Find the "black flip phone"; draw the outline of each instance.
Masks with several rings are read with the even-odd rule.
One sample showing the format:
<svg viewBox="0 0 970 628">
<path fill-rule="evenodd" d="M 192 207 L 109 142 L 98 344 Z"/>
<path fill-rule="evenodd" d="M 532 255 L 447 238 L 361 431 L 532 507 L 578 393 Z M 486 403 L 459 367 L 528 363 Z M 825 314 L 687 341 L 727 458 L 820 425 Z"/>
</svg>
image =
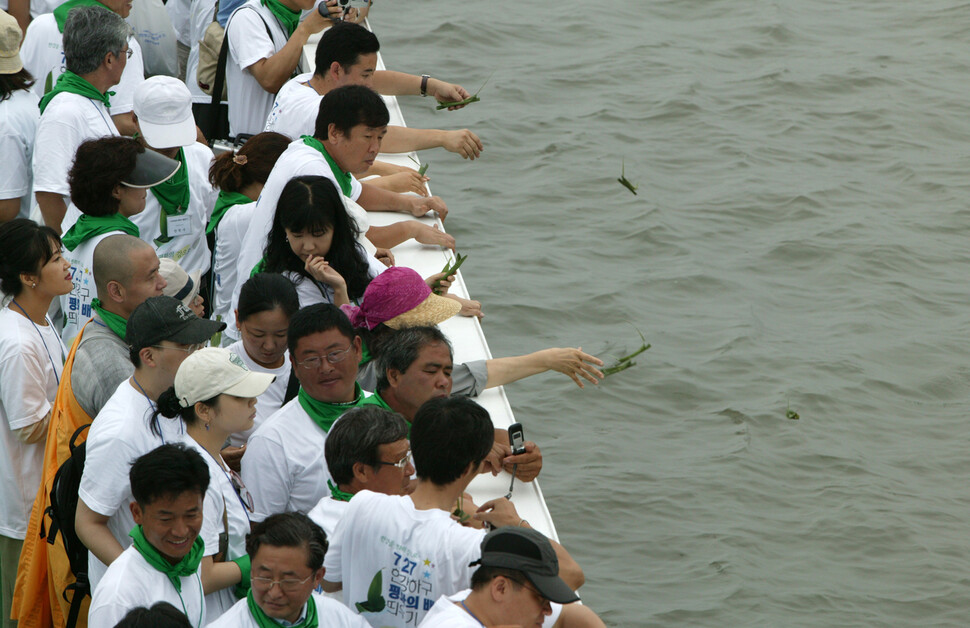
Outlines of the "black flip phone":
<svg viewBox="0 0 970 628">
<path fill-rule="evenodd" d="M 508 429 L 509 440 L 513 456 L 525 453 L 525 439 L 522 423 L 513 423 Z"/>
</svg>

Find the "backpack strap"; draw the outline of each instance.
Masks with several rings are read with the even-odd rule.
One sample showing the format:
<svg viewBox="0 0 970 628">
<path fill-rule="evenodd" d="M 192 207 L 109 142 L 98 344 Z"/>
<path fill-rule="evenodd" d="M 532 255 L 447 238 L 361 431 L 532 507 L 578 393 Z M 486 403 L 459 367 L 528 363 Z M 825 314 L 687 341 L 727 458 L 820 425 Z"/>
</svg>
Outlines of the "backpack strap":
<svg viewBox="0 0 970 628">
<path fill-rule="evenodd" d="M 287 387 L 284 396 L 282 404 L 286 404 L 297 396 L 300 386 L 299 380 L 297 378 L 293 366 L 291 365 Z"/>
</svg>

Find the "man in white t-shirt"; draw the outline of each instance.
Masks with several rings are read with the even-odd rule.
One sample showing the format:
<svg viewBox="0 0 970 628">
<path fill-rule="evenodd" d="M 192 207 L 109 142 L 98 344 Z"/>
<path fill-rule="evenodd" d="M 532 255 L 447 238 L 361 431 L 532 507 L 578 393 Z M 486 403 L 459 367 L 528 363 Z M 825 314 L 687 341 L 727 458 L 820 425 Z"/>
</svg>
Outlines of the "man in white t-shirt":
<svg viewBox="0 0 970 628">
<path fill-rule="evenodd" d="M 481 558 L 473 564 L 481 565 L 471 576 L 471 588 L 450 596 L 442 596 L 420 624 L 421 628 L 477 628 L 483 625 L 552 626 L 559 628 L 605 628 L 605 624 L 589 608 L 574 603 L 579 599 L 571 588 L 559 577 L 558 560 L 551 544 L 543 535 L 529 528 L 505 527 L 489 533 L 483 540 L 481 546 Z"/>
<path fill-rule="evenodd" d="M 332 537 L 338 522 L 346 510 L 353 495 L 364 490 L 391 495 L 407 494 L 414 469 L 410 459 L 410 446 L 407 439 L 408 425 L 400 415 L 375 406 L 365 406 L 351 410 L 340 417 L 329 433 L 325 445 L 325 457 L 332 480 L 328 482 L 329 494 L 322 498 L 309 513 L 309 517 L 324 529 L 328 537 Z"/>
<path fill-rule="evenodd" d="M 108 90 L 119 82 L 128 61 L 131 28 L 118 14 L 99 6 L 82 6 L 72 10 L 67 18 L 63 42 L 67 70 L 59 77 L 53 90 L 40 100 L 41 116 L 36 135 L 32 163 L 34 176 L 33 189 L 44 223 L 59 232 L 66 212 L 69 192 L 68 173 L 79 145 L 86 140 L 119 133 L 111 116 Z"/>
<path fill-rule="evenodd" d="M 224 328 L 224 324 L 199 318 L 179 301 L 170 296 L 151 297 L 136 308 L 127 322 L 126 336 L 135 370 L 131 378 L 123 382 L 92 423 L 86 445 L 86 462 L 80 485 L 76 519 L 76 533 L 89 550 L 89 577 L 93 591 L 104 574 L 107 565 L 113 562 L 130 543 L 128 533 L 134 524 L 129 507 L 133 497 L 127 478 L 128 466 L 132 460 L 163 444 L 180 440 L 185 429 L 181 421 L 155 416 L 155 403 L 159 396 L 173 384 L 178 367 L 187 356 L 200 347 L 215 333 Z"/>
<path fill-rule="evenodd" d="M 343 195 L 360 206 L 349 205 L 348 210 L 360 230 L 375 247 L 390 248 L 412 237 L 423 243 L 454 247 L 454 239 L 417 221 L 402 221 L 386 227 L 370 227 L 366 211 L 401 211 L 418 217 L 435 210 L 442 219 L 447 215 L 447 207 L 439 197 L 423 197 L 394 193 L 357 180 L 352 174 L 365 171 L 376 159 L 390 116 L 384 101 L 376 92 L 364 86 L 350 85 L 332 90 L 321 102 L 313 138 L 295 140 L 278 159 L 265 184 L 252 214 L 239 259 L 238 278 L 246 279 L 262 257 L 267 235 L 270 231 L 279 196 L 288 181 L 297 176 L 316 175 L 328 177 Z M 242 281 L 237 281 L 233 302 L 237 300 Z"/>
<path fill-rule="evenodd" d="M 92 0 L 69 0 L 55 7 L 52 13 L 45 13 L 32 21 L 25 34 L 22 51 L 25 66 L 36 80 L 32 88 L 40 99 L 65 70 L 65 52 L 62 48 L 62 40 L 69 11 L 82 6 L 99 6 L 110 10 L 123 18 L 128 18 L 132 5 L 130 0 L 106 0 L 99 2 Z M 134 131 L 131 119 L 134 89 L 144 80 L 143 55 L 136 37 L 131 36 L 127 41 L 132 52 L 111 98 L 111 116 L 121 135 L 131 135 Z"/>
<path fill-rule="evenodd" d="M 314 592 L 324 576 L 323 563 L 328 544 L 325 532 L 302 513 L 288 512 L 274 515 L 255 525 L 247 540 L 247 552 L 251 559 L 251 588 L 246 599 L 238 602 L 219 619 L 208 625 L 213 628 L 256 628 L 270 626 L 318 626 L 322 628 L 367 628 L 368 624 L 340 603 Z"/>
<path fill-rule="evenodd" d="M 18 52 L 22 36 L 22 32 L 15 18 L 0 10 L 0 75 L 8 86 L 6 98 L 0 99 L 0 155 L 4 155 L 4 167 L 0 169 L 0 221 L 8 221 L 17 217 L 28 218 L 32 201 L 31 193 L 32 181 L 31 158 L 39 118 L 38 103 L 39 97 L 28 88 L 29 77 L 23 66 L 22 60 Z"/>
<path fill-rule="evenodd" d="M 229 54 L 226 69 L 226 78 L 228 89 L 230 136 L 236 137 L 242 134 L 256 134 L 262 131 L 267 116 L 272 106 L 274 96 L 299 66 L 304 46 L 311 35 L 317 33 L 330 24 L 330 20 L 314 9 L 315 0 L 249 0 L 232 14 L 226 26 L 225 36 L 228 40 Z M 334 0 L 329 3 L 336 18 L 340 11 Z M 311 11 L 304 20 L 300 21 L 301 11 Z"/>
<path fill-rule="evenodd" d="M 372 32 L 360 25 L 348 22 L 338 22 L 321 36 L 316 48 L 314 72 L 298 75 L 286 83 L 277 95 L 263 130 L 282 133 L 296 140 L 301 136 L 313 134 L 320 101 L 333 89 L 347 85 L 363 85 L 386 95 L 430 95 L 440 102 L 456 102 L 469 97 L 463 87 L 432 78 L 376 69 L 379 41 Z M 452 131 L 389 126 L 381 147 L 384 153 L 400 153 L 442 147 L 467 159 L 475 159 L 484 148 L 477 135 L 466 129 Z M 402 168 L 385 164 L 378 170 L 378 163 L 362 175 L 395 173 Z"/>
<path fill-rule="evenodd" d="M 287 341 L 290 361 L 301 386 L 296 398 L 287 403 L 251 434 L 241 463 L 243 480 L 253 496 L 254 506 L 253 521 L 261 521 L 271 514 L 287 511 L 307 512 L 329 493 L 327 482 L 330 478 L 323 456 L 328 431 L 341 414 L 361 404 L 365 397 L 355 379 L 361 352 L 361 340 L 342 311 L 331 304 L 318 304 L 301 309 L 291 318 Z"/>
<path fill-rule="evenodd" d="M 468 564 L 479 557 L 484 530 L 463 526 L 451 518 L 456 508 L 471 510 L 471 504 L 459 501 L 490 450 L 494 439 L 492 422 L 486 410 L 467 398 L 444 398 L 428 401 L 417 413 L 411 427 L 411 448 L 418 479 L 414 492 L 407 496 L 392 496 L 363 491 L 355 495 L 337 527 L 325 564 L 324 590 L 330 592 L 344 589 L 344 602 L 362 614 L 372 626 L 416 627 L 441 595 L 450 595 L 464 588 L 472 575 Z M 503 498 L 484 503 L 475 513 L 459 512 L 458 517 L 497 526 L 528 526 L 508 500 Z M 574 590 L 583 583 L 582 571 L 560 544 L 552 542 L 562 568 L 563 579 Z"/>
<path fill-rule="evenodd" d="M 136 90 L 134 105 L 135 123 L 147 148 L 179 162 L 181 166 L 174 176 L 149 189 L 144 212 L 132 217 L 132 221 L 138 226 L 141 238 L 154 246 L 159 257 L 172 258 L 189 274 L 197 270 L 204 275 L 210 266 L 210 255 L 205 232 L 218 192 L 208 180 L 208 170 L 214 155 L 209 147 L 196 141 L 197 134 L 191 107 L 191 95 L 184 83 L 172 77 L 156 76 L 145 80 Z"/>
<path fill-rule="evenodd" d="M 131 509 L 134 525 L 128 534 L 133 543 L 111 563 L 97 587 L 93 587 L 88 623 L 92 628 L 114 626 L 131 610 L 151 602 L 166 601 L 182 611 L 193 628 L 201 628 L 205 623 L 205 600 L 199 569 L 205 545 L 199 535 L 203 522 L 203 499 L 210 482 L 209 468 L 201 455 L 183 443 L 170 443 L 159 447 L 137 458 L 130 467 L 129 476 L 131 491 L 134 498 Z"/>
</svg>

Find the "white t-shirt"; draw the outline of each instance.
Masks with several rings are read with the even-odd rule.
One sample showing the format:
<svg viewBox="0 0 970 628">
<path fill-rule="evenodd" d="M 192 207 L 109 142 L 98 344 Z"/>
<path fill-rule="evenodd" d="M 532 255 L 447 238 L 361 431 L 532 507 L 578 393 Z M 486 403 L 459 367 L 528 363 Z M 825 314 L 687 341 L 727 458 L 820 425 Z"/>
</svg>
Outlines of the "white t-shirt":
<svg viewBox="0 0 970 628">
<path fill-rule="evenodd" d="M 230 336 L 238 340 L 239 336 L 236 326 L 234 310 L 233 291 L 237 280 L 238 260 L 251 214 L 255 207 L 255 202 L 233 206 L 227 210 L 216 229 L 216 235 L 213 273 L 215 285 L 213 304 L 212 308 L 214 316 L 227 323 L 227 331 L 231 330 Z M 250 277 L 247 275 L 243 282 Z"/>
<path fill-rule="evenodd" d="M 119 134 L 108 110 L 100 101 L 87 98 L 73 93 L 61 92 L 51 100 L 39 120 L 32 159 L 34 177 L 33 192 L 49 192 L 69 196 L 68 173 L 73 163 L 78 146 L 86 140 Z M 68 197 L 64 203 L 70 203 Z"/>
<path fill-rule="evenodd" d="M 364 490 L 357 493 L 349 503 L 349 507 L 338 524 L 325 559 L 325 580 L 333 582 L 343 582 L 344 602 L 351 608 L 367 601 L 369 588 L 379 572 L 382 578 L 382 596 L 387 606 L 379 613 L 366 612 L 361 615 L 373 626 L 416 627 L 441 595 L 449 595 L 467 587 L 474 569 L 467 565 L 480 556 L 480 545 L 486 531 L 461 526 L 451 519 L 449 513 L 439 509 L 417 510 L 409 496 L 391 496 Z"/>
<path fill-rule="evenodd" d="M 32 182 L 32 174 L 31 161 L 36 133 L 40 115 L 38 107 L 39 98 L 30 90 L 16 90 L 6 100 L 0 101 L 0 153 L 3 157 L 4 166 L 0 170 L 0 200 L 21 198 L 21 206 L 18 217 L 28 217 L 33 200 L 31 196 Z"/>
<path fill-rule="evenodd" d="M 266 420 L 249 438 L 246 452 L 242 459 L 242 478 L 254 497 L 255 506 L 254 521 L 261 521 L 271 514 L 290 511 L 307 512 L 329 493 L 326 481 L 331 478 L 323 454 L 327 434 L 309 416 L 303 409 L 298 398 L 294 398 Z"/>
<path fill-rule="evenodd" d="M 66 320 L 60 336 L 66 345 L 70 345 L 86 322 L 92 317 L 91 302 L 98 297 L 93 272 L 93 256 L 95 248 L 103 239 L 122 232 L 116 231 L 92 237 L 81 243 L 72 251 L 64 250 L 64 258 L 70 262 L 73 285 L 71 292 L 60 297 L 61 308 Z M 79 212 L 72 203 L 67 212 Z"/>
<path fill-rule="evenodd" d="M 154 411 L 154 405 L 129 379 L 122 382 L 92 423 L 86 445 L 86 458 L 78 495 L 91 510 L 109 518 L 108 528 L 124 549 L 131 545 L 129 533 L 135 524 L 128 505 L 133 501 L 129 479 L 130 467 L 134 460 L 163 444 L 181 441 L 184 433 L 182 419 L 168 419 L 159 415 L 160 437 L 151 432 L 149 422 Z M 89 552 L 89 575 L 93 591 L 107 568 L 94 554 Z"/>
<path fill-rule="evenodd" d="M 208 181 L 208 170 L 214 155 L 208 146 L 194 141 L 190 146 L 184 147 L 185 163 L 188 173 L 190 191 L 189 207 L 185 214 L 185 226 L 188 231 L 185 235 L 177 235 L 167 242 L 158 244 L 153 241 L 161 236 L 160 222 L 161 206 L 150 189 L 147 194 L 145 210 L 130 218 L 138 226 L 141 239 L 154 247 L 158 256 L 172 258 L 187 272 L 199 270 L 204 273 L 209 269 L 211 261 L 205 232 L 218 192 Z M 172 216 L 167 218 L 169 236 L 173 233 L 176 217 Z"/>
<path fill-rule="evenodd" d="M 51 85 L 56 84 L 57 79 L 66 69 L 62 43 L 62 34 L 58 29 L 53 13 L 48 13 L 33 20 L 27 28 L 20 53 L 24 66 L 36 80 L 32 88 L 39 98 L 44 95 L 48 74 L 51 74 Z M 116 93 L 110 97 L 110 114 L 115 115 L 132 112 L 135 89 L 145 80 L 143 56 L 140 44 L 135 37 L 130 37 L 127 42 L 132 52 L 118 84 L 109 89 Z"/>
<path fill-rule="evenodd" d="M 286 31 L 269 9 L 261 4 L 260 0 L 250 0 L 231 15 L 227 24 L 226 36 L 229 40 L 229 59 L 227 63 L 226 76 L 228 88 L 230 135 L 234 137 L 242 133 L 255 134 L 261 132 L 274 101 L 274 95 L 264 90 L 249 70 L 250 66 L 262 59 L 272 57 L 284 47 L 288 39 Z M 268 36 L 267 25 L 272 36 Z"/>
<path fill-rule="evenodd" d="M 0 475 L 3 479 L 0 489 L 0 535 L 16 539 L 24 539 L 28 520 L 42 477 L 45 444 L 43 440 L 32 444 L 22 443 L 13 432 L 37 423 L 50 412 L 62 371 L 66 352 L 53 325 L 35 325 L 19 312 L 4 307 L 0 312 Z"/>
<path fill-rule="evenodd" d="M 178 42 L 188 47 L 191 42 L 189 33 L 190 9 L 190 0 L 169 0 L 165 5 L 165 9 L 170 20 Z"/>
<path fill-rule="evenodd" d="M 299 75 L 287 81 L 277 94 L 271 110 L 266 120 L 264 131 L 273 131 L 286 135 L 292 139 L 298 139 L 303 135 L 313 135 L 316 119 L 319 109 L 320 103 L 324 96 L 319 94 L 314 88 L 307 84 L 314 73 L 308 72 Z"/>
<path fill-rule="evenodd" d="M 345 501 L 337 500 L 328 494 L 319 501 L 308 514 L 308 517 L 323 529 L 329 539 L 333 537 L 338 523 L 346 512 L 350 503 Z"/>
<path fill-rule="evenodd" d="M 339 192 L 340 188 L 326 159 L 320 152 L 298 139 L 290 144 L 277 161 L 266 182 L 250 218 L 250 224 L 245 236 L 239 258 L 238 277 L 234 291 L 233 302 L 237 302 L 242 283 L 249 277 L 254 266 L 262 259 L 267 237 L 271 230 L 278 200 L 283 189 L 290 180 L 299 176 L 312 175 L 324 176 L 332 180 Z M 356 223 L 362 239 L 370 225 L 366 212 L 357 206 L 353 208 L 345 203 L 349 213 Z M 362 190 L 361 184 L 352 177 L 350 198 L 355 201 L 359 198 Z"/>
<path fill-rule="evenodd" d="M 187 434 L 183 440 L 187 445 L 197 451 L 208 464 L 210 483 L 205 495 L 203 507 L 203 522 L 200 535 L 205 544 L 204 556 L 212 556 L 220 552 L 220 535 L 228 534 L 227 553 L 223 560 L 230 561 L 246 554 L 246 536 L 250 531 L 250 523 L 247 506 L 243 506 L 249 492 L 244 491 L 242 495 L 236 493 L 228 472 L 200 445 Z M 234 587 L 230 586 L 206 595 L 206 623 L 214 621 L 233 606 L 237 601 L 233 591 Z"/>
<path fill-rule="evenodd" d="M 280 367 L 273 369 L 269 369 L 258 364 L 247 354 L 241 340 L 229 346 L 228 350 L 240 357 L 250 371 L 275 375 L 276 379 L 257 400 L 254 426 L 248 430 L 232 434 L 230 438 L 230 444 L 234 446 L 241 446 L 247 442 L 251 434 L 282 407 L 291 371 L 290 363 L 285 359 Z"/>
<path fill-rule="evenodd" d="M 128 547 L 110 566 L 97 586 L 92 582 L 93 593 L 88 615 L 88 625 L 92 628 L 109 628 L 116 625 L 130 610 L 140 607 L 149 607 L 156 602 L 165 601 L 186 614 L 190 625 L 196 628 L 206 625 L 205 612 L 206 604 L 199 572 L 181 578 L 181 594 L 177 590 L 167 576 L 150 565 L 134 547 Z"/>
<path fill-rule="evenodd" d="M 195 0 L 191 5 L 188 26 L 189 41 L 185 42 L 190 48 L 187 61 L 185 82 L 192 96 L 193 103 L 211 103 L 211 95 L 206 94 L 199 88 L 197 79 L 200 47 L 199 42 L 203 38 L 205 30 L 214 18 L 216 4 L 215 0 Z"/>
<path fill-rule="evenodd" d="M 419 628 L 481 628 L 481 623 L 458 605 L 471 594 L 471 589 L 466 589 L 453 595 L 444 595 L 440 597 L 419 625 Z M 547 628 L 553 626 L 559 619 L 563 605 L 551 602 L 552 613 L 545 617 L 542 625 Z"/>
<path fill-rule="evenodd" d="M 368 624 L 357 615 L 338 602 L 314 592 L 309 600 L 316 604 L 318 620 L 320 628 L 368 628 Z M 210 628 L 257 628 L 258 625 L 248 609 L 248 601 L 244 599 L 239 601 L 227 612 L 220 618 L 209 625 Z M 306 616 L 306 607 L 304 607 L 301 619 Z"/>
<path fill-rule="evenodd" d="M 328 285 L 292 271 L 286 271 L 281 273 L 292 282 L 297 292 L 301 308 L 320 303 L 333 303 L 333 289 Z M 372 279 L 388 268 L 373 256 L 363 251 L 359 246 L 358 250 L 368 264 L 368 275 Z"/>
</svg>

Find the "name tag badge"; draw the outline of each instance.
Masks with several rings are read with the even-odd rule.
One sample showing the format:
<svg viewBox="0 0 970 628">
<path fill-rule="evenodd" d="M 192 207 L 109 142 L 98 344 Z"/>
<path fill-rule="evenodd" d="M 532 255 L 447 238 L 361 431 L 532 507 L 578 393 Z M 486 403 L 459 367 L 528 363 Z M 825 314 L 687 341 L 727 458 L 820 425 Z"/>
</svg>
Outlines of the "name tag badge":
<svg viewBox="0 0 970 628">
<path fill-rule="evenodd" d="M 179 216 L 167 216 L 167 231 L 169 237 L 174 237 L 190 235 L 191 233 L 191 217 L 187 214 Z"/>
</svg>

